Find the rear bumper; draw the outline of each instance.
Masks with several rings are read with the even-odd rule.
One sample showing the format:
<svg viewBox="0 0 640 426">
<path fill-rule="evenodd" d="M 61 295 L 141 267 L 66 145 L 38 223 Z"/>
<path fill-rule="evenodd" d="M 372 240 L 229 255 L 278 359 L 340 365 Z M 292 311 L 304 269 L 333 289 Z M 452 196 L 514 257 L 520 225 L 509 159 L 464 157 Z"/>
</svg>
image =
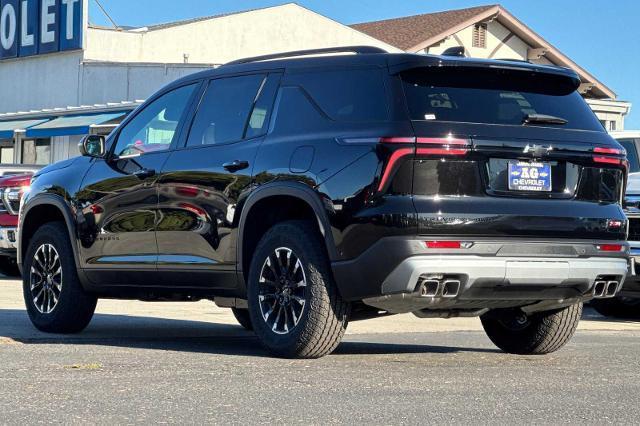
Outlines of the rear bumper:
<svg viewBox="0 0 640 426">
<path fill-rule="evenodd" d="M 393 312 L 411 312 L 423 309 L 466 309 L 533 304 L 542 301 L 582 300 L 593 297 L 596 282 L 617 282 L 611 293 L 604 295 L 610 297 L 617 294 L 629 268 L 628 251 L 604 254 L 596 249 L 597 242 L 583 242 L 514 240 L 504 241 L 486 240 L 474 241 L 469 249 L 453 249 L 430 250 L 423 244 L 426 238 L 414 239 L 391 238 L 382 240 L 354 261 L 335 263 L 332 267 L 342 295 L 349 300 L 361 300 L 370 305 Z M 424 288 L 425 280 L 431 280 L 435 290 L 436 282 L 440 283 L 434 294 Z M 443 292 L 445 282 L 451 282 L 448 295 Z"/>
<path fill-rule="evenodd" d="M 17 250 L 17 237 L 18 233 L 16 227 L 0 227 L 0 255 L 5 255 L 8 253 L 15 253 Z"/>
</svg>

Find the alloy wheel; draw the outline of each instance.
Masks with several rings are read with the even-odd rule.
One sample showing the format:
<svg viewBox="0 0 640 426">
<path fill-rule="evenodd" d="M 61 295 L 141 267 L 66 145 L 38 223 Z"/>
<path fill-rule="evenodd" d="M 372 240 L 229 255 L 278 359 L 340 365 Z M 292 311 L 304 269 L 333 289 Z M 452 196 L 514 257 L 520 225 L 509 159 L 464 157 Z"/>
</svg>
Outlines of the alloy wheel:
<svg viewBox="0 0 640 426">
<path fill-rule="evenodd" d="M 62 266 L 58 252 L 52 244 L 42 244 L 35 252 L 30 271 L 30 286 L 31 294 L 34 305 L 39 312 L 43 314 L 49 314 L 54 311 L 59 301 L 62 288 Z"/>
<path fill-rule="evenodd" d="M 307 285 L 306 276 L 300 260 L 290 248 L 282 247 L 277 249 L 265 259 L 260 273 L 258 299 L 262 318 L 271 330 L 277 334 L 288 334 L 299 324 L 306 305 L 306 289 Z"/>
</svg>

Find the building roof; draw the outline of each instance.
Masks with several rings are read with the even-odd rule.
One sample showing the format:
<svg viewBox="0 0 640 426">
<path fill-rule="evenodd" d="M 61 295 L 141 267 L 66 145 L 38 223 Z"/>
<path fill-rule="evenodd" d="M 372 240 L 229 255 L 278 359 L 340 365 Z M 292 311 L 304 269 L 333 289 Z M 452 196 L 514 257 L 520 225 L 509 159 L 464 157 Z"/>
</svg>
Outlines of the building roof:
<svg viewBox="0 0 640 426">
<path fill-rule="evenodd" d="M 440 34 L 447 33 L 453 28 L 462 23 L 474 18 L 480 14 L 497 6 L 494 5 L 484 6 L 417 15 L 351 25 L 351 27 L 404 50 L 411 50 L 415 46 Z"/>
<path fill-rule="evenodd" d="M 486 5 L 471 8 L 417 15 L 393 19 L 363 23 L 352 25 L 353 28 L 408 52 L 419 52 L 474 24 L 496 20 L 534 49 L 538 49 L 553 64 L 570 68 L 577 72 L 585 86 L 585 91 L 595 98 L 616 98 L 616 94 L 610 89 L 519 20 L 500 5 Z"/>
</svg>

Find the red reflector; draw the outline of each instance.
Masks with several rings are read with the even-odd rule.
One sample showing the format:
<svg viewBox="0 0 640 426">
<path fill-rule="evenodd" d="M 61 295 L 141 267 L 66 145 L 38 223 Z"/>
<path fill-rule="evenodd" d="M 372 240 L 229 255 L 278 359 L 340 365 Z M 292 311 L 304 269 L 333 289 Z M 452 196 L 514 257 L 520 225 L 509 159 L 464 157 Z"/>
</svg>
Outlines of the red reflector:
<svg viewBox="0 0 640 426">
<path fill-rule="evenodd" d="M 413 137 L 383 137 L 379 139 L 381 143 L 415 143 L 415 138 Z"/>
<path fill-rule="evenodd" d="M 622 155 L 623 153 L 621 150 L 614 148 L 597 147 L 593 149 L 595 153 L 605 154 Z"/>
<path fill-rule="evenodd" d="M 596 246 L 598 247 L 596 248 L 601 251 L 612 252 L 619 252 L 623 250 L 623 246 L 619 244 L 604 244 Z"/>
<path fill-rule="evenodd" d="M 386 185 L 388 181 L 392 171 L 395 165 L 401 158 L 414 153 L 414 148 L 401 148 L 393 152 L 389 159 L 378 187 L 378 191 L 382 191 Z"/>
<path fill-rule="evenodd" d="M 425 243 L 427 248 L 430 249 L 460 249 L 461 247 L 461 242 L 459 241 L 426 241 Z"/>
<path fill-rule="evenodd" d="M 606 157 L 600 156 L 593 156 L 593 161 L 597 163 L 612 164 L 618 165 L 622 164 L 622 160 L 617 158 Z"/>
</svg>

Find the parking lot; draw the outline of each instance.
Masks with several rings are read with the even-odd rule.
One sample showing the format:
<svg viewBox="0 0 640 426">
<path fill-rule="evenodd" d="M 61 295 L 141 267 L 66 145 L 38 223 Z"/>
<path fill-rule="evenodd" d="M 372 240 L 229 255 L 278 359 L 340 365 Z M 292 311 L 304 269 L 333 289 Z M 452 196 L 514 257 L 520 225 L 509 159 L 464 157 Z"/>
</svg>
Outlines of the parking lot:
<svg viewBox="0 0 640 426">
<path fill-rule="evenodd" d="M 270 358 L 253 335 L 238 327 L 228 311 L 216 308 L 211 302 L 187 303 L 150 303 L 115 301 L 100 301 L 94 321 L 84 333 L 74 336 L 46 335 L 33 330 L 24 311 L 19 281 L 1 280 L 0 285 L 0 408 L 2 423 L 34 422 L 53 423 L 123 423 L 146 422 L 192 423 L 213 422 L 252 423 L 397 423 L 450 422 L 636 423 L 640 410 L 636 400 L 640 389 L 640 372 L 637 355 L 640 348 L 640 323 L 607 320 L 588 309 L 576 337 L 563 350 L 545 357 L 510 356 L 497 351 L 481 330 L 478 319 L 422 320 L 406 315 L 353 323 L 336 353 L 320 360 L 298 361 Z"/>
</svg>

